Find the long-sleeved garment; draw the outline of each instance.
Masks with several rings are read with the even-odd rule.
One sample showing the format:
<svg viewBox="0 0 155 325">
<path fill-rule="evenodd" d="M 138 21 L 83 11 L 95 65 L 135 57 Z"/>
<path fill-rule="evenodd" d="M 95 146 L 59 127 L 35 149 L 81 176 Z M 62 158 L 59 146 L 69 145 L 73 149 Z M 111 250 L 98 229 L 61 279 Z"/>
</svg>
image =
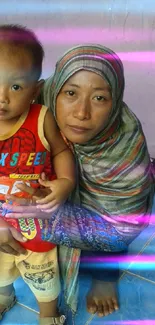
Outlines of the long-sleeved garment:
<svg viewBox="0 0 155 325">
<path fill-rule="evenodd" d="M 133 231 L 131 233 L 124 236 L 118 232 L 112 224 L 96 213 L 85 208 L 71 203 L 65 203 L 61 208 L 51 215 L 51 219 L 44 221 L 44 226 L 42 232 L 42 239 L 50 241 L 58 245 L 62 245 L 74 248 L 79 248 L 83 250 L 102 251 L 106 252 L 119 251 L 125 250 L 130 242 L 136 237 L 141 230 L 140 229 L 139 225 L 130 225 L 133 227 Z"/>
</svg>

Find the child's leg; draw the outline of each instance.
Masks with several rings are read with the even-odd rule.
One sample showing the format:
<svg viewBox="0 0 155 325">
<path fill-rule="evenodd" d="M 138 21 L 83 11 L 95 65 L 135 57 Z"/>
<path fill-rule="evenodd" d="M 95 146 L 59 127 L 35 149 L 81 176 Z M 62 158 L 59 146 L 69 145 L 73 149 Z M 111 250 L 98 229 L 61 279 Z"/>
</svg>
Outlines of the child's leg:
<svg viewBox="0 0 155 325">
<path fill-rule="evenodd" d="M 0 287 L 0 295 L 9 296 L 11 295 L 14 290 L 13 284 L 10 284 L 10 285 L 2 287 Z"/>
<path fill-rule="evenodd" d="M 38 301 L 39 306 L 40 310 L 40 318 L 49 317 L 56 317 L 60 316 L 57 305 L 58 305 L 58 298 L 55 298 L 57 299 L 50 301 L 52 302 L 40 302 Z"/>
<path fill-rule="evenodd" d="M 12 255 L 6 254 L 2 252 L 0 252 L 0 261 L 1 265 L 0 270 L 0 319 L 2 318 L 3 314 L 11 308 L 16 303 L 15 290 L 14 292 L 13 282 L 18 278 L 19 274 L 15 264 L 15 257 Z"/>
<path fill-rule="evenodd" d="M 16 302 L 16 298 L 14 288 L 12 283 L 11 285 L 3 287 L 0 288 L 0 320 L 2 319 L 4 314 L 8 311 L 14 306 Z"/>
<path fill-rule="evenodd" d="M 64 315 L 60 315 L 59 311 L 58 310 L 57 303 L 58 305 L 58 298 L 56 298 L 56 299 L 50 302 L 38 302 L 40 309 L 40 320 L 39 325 L 52 325 L 54 324 L 61 325 L 65 323 L 65 319 L 66 319 Z"/>
<path fill-rule="evenodd" d="M 59 320 L 60 316 L 57 306 L 57 299 L 60 292 L 60 288 L 59 271 L 57 256 L 57 248 L 50 251 L 45 253 L 41 253 L 29 252 L 27 256 L 24 256 L 24 260 L 21 260 L 18 267 L 25 282 L 27 283 L 34 294 L 38 302 L 40 309 L 40 324 L 47 325 L 55 324 L 59 324 Z M 54 322 L 56 317 L 56 322 Z"/>
</svg>

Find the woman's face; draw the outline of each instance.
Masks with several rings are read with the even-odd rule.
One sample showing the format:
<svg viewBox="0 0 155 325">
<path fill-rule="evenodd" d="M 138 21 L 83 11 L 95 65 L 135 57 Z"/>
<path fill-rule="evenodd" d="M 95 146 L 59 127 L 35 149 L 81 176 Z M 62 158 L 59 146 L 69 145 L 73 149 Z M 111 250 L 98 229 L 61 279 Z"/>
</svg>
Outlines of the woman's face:
<svg viewBox="0 0 155 325">
<path fill-rule="evenodd" d="M 102 77 L 93 72 L 81 70 L 73 75 L 71 78 L 69 78 L 60 91 L 57 97 L 56 104 L 56 112 L 57 122 L 61 130 L 68 140 L 74 143 L 82 144 L 95 137 L 106 125 L 110 114 L 112 109 L 112 98 L 110 89 L 108 85 Z"/>
</svg>

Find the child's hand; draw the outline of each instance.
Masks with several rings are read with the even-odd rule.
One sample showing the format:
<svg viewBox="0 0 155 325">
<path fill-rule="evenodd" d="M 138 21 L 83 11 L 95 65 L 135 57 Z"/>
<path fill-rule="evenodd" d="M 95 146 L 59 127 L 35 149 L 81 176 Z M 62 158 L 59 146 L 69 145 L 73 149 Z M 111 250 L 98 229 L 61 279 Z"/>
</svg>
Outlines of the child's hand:
<svg viewBox="0 0 155 325">
<path fill-rule="evenodd" d="M 56 210 L 60 205 L 64 203 L 73 189 L 74 187 L 73 183 L 68 179 L 64 178 L 60 178 L 62 179 L 58 179 L 51 181 L 47 181 L 39 180 L 39 183 L 46 188 L 42 189 L 41 188 L 42 194 L 38 192 L 39 193 L 39 197 L 38 198 L 35 194 L 34 199 L 36 200 L 37 208 L 41 209 L 43 212 L 43 210 L 46 212 L 52 212 Z M 41 194 L 43 196 L 44 194 L 44 198 L 41 198 L 40 200 Z M 47 193 L 45 198 L 45 194 L 45 192 L 46 194 L 48 189 L 48 196 Z M 52 193 L 49 193 L 49 189 L 50 191 Z"/>
</svg>

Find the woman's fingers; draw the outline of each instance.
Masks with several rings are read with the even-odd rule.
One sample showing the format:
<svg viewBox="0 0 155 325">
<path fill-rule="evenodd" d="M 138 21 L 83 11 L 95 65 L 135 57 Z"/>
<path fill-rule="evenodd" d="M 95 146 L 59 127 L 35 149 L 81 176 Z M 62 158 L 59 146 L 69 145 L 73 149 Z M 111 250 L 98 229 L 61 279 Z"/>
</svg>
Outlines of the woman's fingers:
<svg viewBox="0 0 155 325">
<path fill-rule="evenodd" d="M 40 215 L 39 217 L 37 213 L 37 216 L 35 211 L 35 213 L 30 212 L 32 213 L 28 212 L 29 213 L 25 212 L 21 212 L 21 213 L 16 212 L 12 212 L 5 215 L 6 218 L 11 218 L 12 220 L 12 218 L 16 219 L 27 218 L 25 219 L 32 218 L 40 218 Z"/>
<path fill-rule="evenodd" d="M 54 201 L 53 199 L 52 203 L 51 200 L 49 203 L 45 204 L 40 204 L 42 205 L 37 204 L 37 208 L 41 210 L 45 210 L 45 213 L 48 209 L 52 209 L 54 206 L 58 205 L 55 199 Z"/>
<path fill-rule="evenodd" d="M 19 256 L 21 254 L 16 250 L 11 247 L 12 246 L 7 245 L 3 245 L 3 248 L 0 249 L 0 251 L 4 252 L 4 253 L 16 256 Z"/>
<path fill-rule="evenodd" d="M 28 200 L 25 198 L 20 198 L 13 195 L 7 195 L 6 198 L 8 201 L 13 201 L 11 202 L 18 204 L 23 205 L 25 205 L 23 206 L 28 205 Z M 30 198 L 29 201 L 30 203 Z M 12 206 L 11 204 L 10 206 Z"/>
<path fill-rule="evenodd" d="M 23 255 L 27 254 L 27 251 L 15 240 L 19 240 L 21 235 L 22 240 L 20 241 L 24 242 L 23 237 L 20 233 L 18 233 L 16 229 L 12 227 L 6 228 L 6 230 L 7 231 L 3 232 L 3 239 L 0 246 L 0 250 L 5 252 L 6 253 L 16 255 L 25 254 Z"/>
<path fill-rule="evenodd" d="M 7 214 L 6 217 L 6 218 L 10 218 L 19 219 L 23 218 L 30 219 L 28 218 L 41 219 L 49 219 L 51 218 L 51 214 L 49 214 L 44 211 L 45 212 L 40 211 L 36 214 L 37 213 L 15 213 L 17 212 Z"/>
<path fill-rule="evenodd" d="M 30 218 L 45 219 L 49 219 L 51 218 L 51 214 L 49 214 L 45 211 L 41 211 L 41 210 L 35 208 L 35 210 L 34 211 L 30 210 L 31 211 L 26 210 L 20 207 L 16 207 L 14 208 L 18 208 L 18 212 L 17 209 L 14 209 L 14 211 L 12 211 L 6 214 L 5 217 L 8 218 L 20 219 L 23 218 Z"/>
<path fill-rule="evenodd" d="M 46 209 L 45 213 L 46 211 L 46 213 L 50 213 L 51 216 L 51 213 L 56 211 L 59 207 L 59 204 L 58 204 L 56 205 L 52 208 L 50 209 Z M 48 219 L 47 217 L 46 219 Z"/>
<path fill-rule="evenodd" d="M 38 210 L 36 206 L 31 205 L 27 206 L 28 205 L 23 206 L 13 205 L 5 203 L 1 206 L 5 209 L 11 212 L 5 215 L 7 215 L 11 214 L 13 212 L 22 213 L 26 214 L 29 213 L 33 213 L 37 214 L 38 212 Z"/>
<path fill-rule="evenodd" d="M 21 242 L 27 242 L 28 241 L 27 238 L 26 238 L 14 228 L 12 227 L 10 227 L 10 230 L 13 237 L 16 241 Z M 22 251 L 25 251 L 25 249 L 24 249 L 20 246 Z M 19 244 L 18 245 L 19 247 Z"/>
</svg>

